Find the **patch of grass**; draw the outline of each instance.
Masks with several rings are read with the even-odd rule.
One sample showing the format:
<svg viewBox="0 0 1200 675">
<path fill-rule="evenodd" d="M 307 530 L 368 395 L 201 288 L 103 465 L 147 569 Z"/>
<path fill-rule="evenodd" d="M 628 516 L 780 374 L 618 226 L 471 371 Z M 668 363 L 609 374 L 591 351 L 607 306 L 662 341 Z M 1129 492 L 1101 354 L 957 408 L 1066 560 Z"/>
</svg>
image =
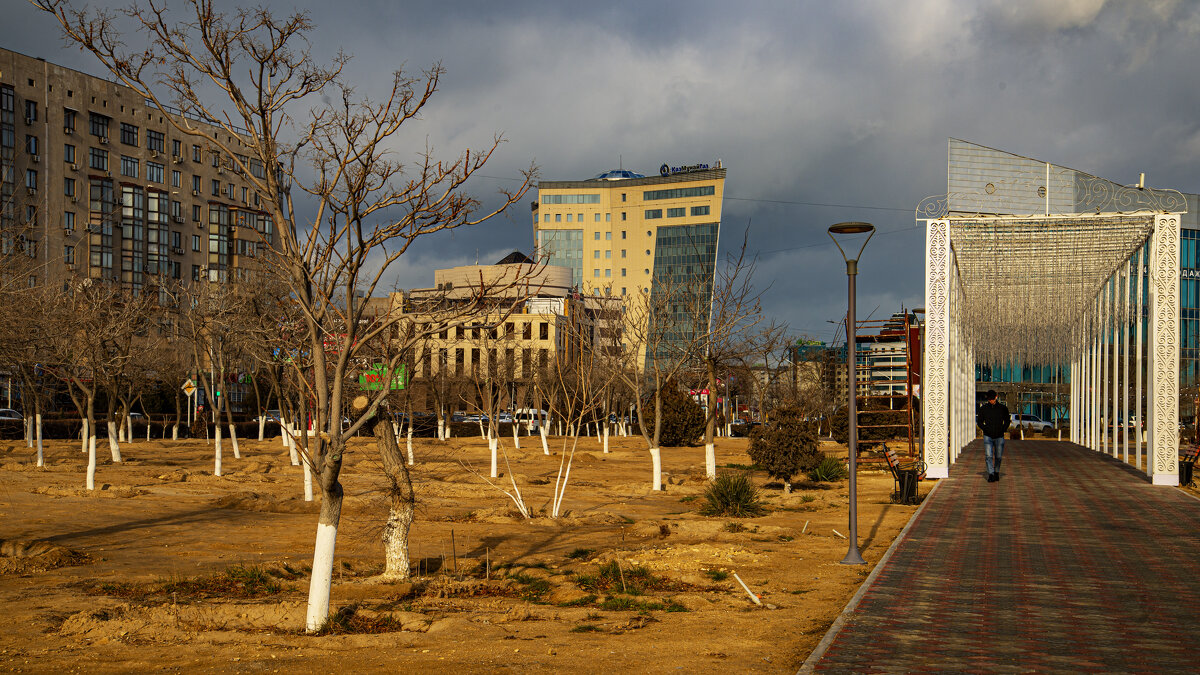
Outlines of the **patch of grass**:
<svg viewBox="0 0 1200 675">
<path fill-rule="evenodd" d="M 848 477 L 848 468 L 839 458 L 826 456 L 814 468 L 807 472 L 810 480 L 817 482 L 832 482 L 841 480 Z"/>
<path fill-rule="evenodd" d="M 815 501 L 815 496 L 806 494 L 801 496 L 800 501 L 803 503 L 810 503 Z"/>
<path fill-rule="evenodd" d="M 791 594 L 795 595 L 799 595 L 804 594 L 810 592 L 811 589 L 798 589 L 790 592 Z"/>
<path fill-rule="evenodd" d="M 762 503 L 758 489 L 754 487 L 748 475 L 744 473 L 735 474 L 729 473 L 721 473 L 707 487 L 704 495 L 705 503 L 699 511 L 702 515 L 711 516 L 751 517 L 763 515 L 766 510 Z"/>
<path fill-rule="evenodd" d="M 789 542 L 794 540 L 794 537 L 789 535 L 778 535 L 778 540 L 782 542 Z"/>
<path fill-rule="evenodd" d="M 576 633 L 603 632 L 601 628 L 595 625 L 589 624 L 581 624 L 573 627 L 569 632 Z"/>
<path fill-rule="evenodd" d="M 608 596 L 599 606 L 602 610 L 615 611 L 631 611 L 646 612 L 653 611 L 684 612 L 688 611 L 682 604 L 672 601 L 663 602 L 651 601 L 644 601 L 628 596 Z"/>
<path fill-rule="evenodd" d="M 594 549 L 582 548 L 577 548 L 566 555 L 566 558 L 571 559 L 576 559 L 576 560 L 589 558 L 595 551 Z"/>
<path fill-rule="evenodd" d="M 627 524 L 633 524 L 636 522 L 635 519 L 629 517 L 624 515 L 620 515 L 620 518 Z"/>
<path fill-rule="evenodd" d="M 242 599 L 266 597 L 280 593 L 284 588 L 275 577 L 283 575 L 274 570 L 269 570 L 256 566 L 233 566 L 218 574 L 167 580 L 146 584 L 114 583 L 101 584 L 98 588 L 102 593 L 124 599 L 146 601 L 169 599 L 176 601 L 186 601 L 210 598 L 225 598 Z"/>
<path fill-rule="evenodd" d="M 634 565 L 620 568 L 615 560 L 599 566 L 595 575 L 576 574 L 574 580 L 579 587 L 591 593 L 609 593 L 620 592 L 632 595 L 640 595 L 648 591 L 676 590 L 680 586 L 664 578 L 655 576 L 645 567 Z"/>
<path fill-rule="evenodd" d="M 736 463 L 728 463 L 717 467 L 720 468 L 731 469 L 741 471 L 752 471 L 761 470 L 761 466 L 756 463 L 748 465 Z"/>
<path fill-rule="evenodd" d="M 559 607 L 574 607 L 589 606 L 596 602 L 597 596 L 593 594 L 588 594 L 588 595 L 572 600 L 564 602 L 558 604 Z"/>
<path fill-rule="evenodd" d="M 399 621 L 388 615 L 383 615 L 368 617 L 360 614 L 358 605 L 349 605 L 339 609 L 335 614 L 329 617 L 315 634 L 319 636 L 328 635 L 351 634 L 375 634 L 401 631 L 401 625 Z"/>
<path fill-rule="evenodd" d="M 698 498 L 697 495 L 689 495 L 683 497 L 678 500 L 682 503 L 687 503 L 695 500 Z"/>
<path fill-rule="evenodd" d="M 717 570 L 706 570 L 704 574 L 714 581 L 720 582 L 725 580 L 729 577 L 729 573 L 727 571 Z"/>
<path fill-rule="evenodd" d="M 722 527 L 722 531 L 733 533 L 745 532 L 747 528 L 741 523 L 731 521 L 727 523 Z"/>
<path fill-rule="evenodd" d="M 519 573 L 517 574 L 509 574 L 506 578 L 510 579 L 524 586 L 520 594 L 523 599 L 532 602 L 537 602 L 541 601 L 542 597 L 551 590 L 551 585 L 547 580 L 534 577 L 526 574 Z"/>
</svg>

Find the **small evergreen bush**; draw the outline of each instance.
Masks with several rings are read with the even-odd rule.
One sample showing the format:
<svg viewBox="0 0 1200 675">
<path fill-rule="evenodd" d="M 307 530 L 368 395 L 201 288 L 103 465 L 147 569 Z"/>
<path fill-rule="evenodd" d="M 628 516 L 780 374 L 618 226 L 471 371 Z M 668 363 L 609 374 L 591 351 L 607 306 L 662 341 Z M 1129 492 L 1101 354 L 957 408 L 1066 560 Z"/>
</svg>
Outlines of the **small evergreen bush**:
<svg viewBox="0 0 1200 675">
<path fill-rule="evenodd" d="M 663 408 L 663 417 L 660 443 L 661 447 L 680 447 L 697 445 L 704 431 L 705 417 L 703 410 L 691 397 L 672 380 L 665 384 L 661 393 L 661 400 Z M 650 405 L 645 407 L 653 411 L 653 400 Z M 653 420 L 647 420 L 651 425 Z"/>
<path fill-rule="evenodd" d="M 809 479 L 815 482 L 832 482 L 841 480 L 847 478 L 849 474 L 846 466 L 840 459 L 826 456 L 817 465 L 808 471 L 808 475 Z"/>
<path fill-rule="evenodd" d="M 705 501 L 699 512 L 704 516 L 754 517 L 765 514 L 765 509 L 761 501 L 760 495 L 747 474 L 735 474 L 721 472 L 707 488 L 704 495 Z"/>
<path fill-rule="evenodd" d="M 816 466 L 823 456 L 818 447 L 815 426 L 805 420 L 802 411 L 794 406 L 784 406 L 771 411 L 767 423 L 752 432 L 748 453 L 755 464 L 765 470 L 770 477 L 784 482 L 785 488 L 794 474 L 810 470 Z"/>
</svg>

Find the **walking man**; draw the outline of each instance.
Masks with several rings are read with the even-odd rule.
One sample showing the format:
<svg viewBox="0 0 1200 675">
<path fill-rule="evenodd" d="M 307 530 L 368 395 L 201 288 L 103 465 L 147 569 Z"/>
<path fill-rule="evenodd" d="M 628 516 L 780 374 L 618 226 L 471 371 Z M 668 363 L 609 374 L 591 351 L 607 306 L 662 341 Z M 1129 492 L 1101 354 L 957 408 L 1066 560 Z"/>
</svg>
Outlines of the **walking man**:
<svg viewBox="0 0 1200 675">
<path fill-rule="evenodd" d="M 986 465 L 988 475 L 987 482 L 995 482 L 999 480 L 999 473 L 1004 445 L 1004 434 L 1011 423 L 1011 416 L 1006 406 L 997 400 L 997 393 L 993 390 L 989 390 L 986 395 L 987 402 L 979 407 L 977 414 L 977 424 L 983 430 Z"/>
</svg>

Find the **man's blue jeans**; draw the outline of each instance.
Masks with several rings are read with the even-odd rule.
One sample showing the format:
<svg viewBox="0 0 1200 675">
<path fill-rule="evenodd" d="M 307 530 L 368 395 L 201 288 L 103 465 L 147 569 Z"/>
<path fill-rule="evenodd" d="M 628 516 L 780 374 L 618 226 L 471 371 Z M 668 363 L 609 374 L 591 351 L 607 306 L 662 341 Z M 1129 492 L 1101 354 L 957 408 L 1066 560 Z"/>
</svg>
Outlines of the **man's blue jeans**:
<svg viewBox="0 0 1200 675">
<path fill-rule="evenodd" d="M 1003 436 L 995 438 L 989 437 L 985 435 L 983 440 L 985 452 L 986 468 L 989 475 L 999 472 L 1005 440 Z"/>
</svg>

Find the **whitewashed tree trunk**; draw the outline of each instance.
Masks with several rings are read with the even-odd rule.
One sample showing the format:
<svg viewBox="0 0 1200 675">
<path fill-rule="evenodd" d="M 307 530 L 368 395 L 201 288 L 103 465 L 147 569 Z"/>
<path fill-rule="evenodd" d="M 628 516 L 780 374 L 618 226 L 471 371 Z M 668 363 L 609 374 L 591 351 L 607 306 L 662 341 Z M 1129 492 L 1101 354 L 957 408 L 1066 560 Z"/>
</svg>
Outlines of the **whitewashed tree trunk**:
<svg viewBox="0 0 1200 675">
<path fill-rule="evenodd" d="M 660 448 L 650 448 L 652 461 L 653 481 L 653 491 L 662 491 L 662 478 L 661 455 Z"/>
<path fill-rule="evenodd" d="M 240 449 L 235 426 L 233 423 L 229 423 L 228 426 L 230 434 L 230 438 L 235 459 L 240 459 Z"/>
<path fill-rule="evenodd" d="M 179 423 L 174 423 L 172 426 L 172 441 L 178 441 Z"/>
<path fill-rule="evenodd" d="M 147 419 L 146 432 L 146 440 L 148 443 L 151 439 L 151 424 L 149 419 Z M 165 426 L 164 428 L 164 438 L 165 436 Z"/>
<path fill-rule="evenodd" d="M 126 438 L 128 439 L 128 442 L 132 443 L 132 439 L 134 438 L 133 430 L 132 417 L 127 413 L 125 417 L 125 424 L 127 428 Z"/>
<path fill-rule="evenodd" d="M 88 490 L 95 490 L 95 477 L 97 460 L 96 451 L 96 436 L 92 434 L 87 438 L 88 454 L 88 462 L 86 484 Z"/>
<path fill-rule="evenodd" d="M 484 426 L 481 419 L 477 421 L 479 428 L 481 439 L 487 439 L 490 432 L 489 429 L 487 434 L 485 431 Z"/>
<path fill-rule="evenodd" d="M 33 446 L 33 436 L 34 418 L 30 416 L 26 416 L 24 419 L 24 434 L 27 445 L 27 447 L 32 448 Z"/>
<path fill-rule="evenodd" d="M 411 575 L 408 541 L 408 536 L 414 517 L 414 510 L 410 504 L 401 504 L 392 508 L 382 534 L 385 556 L 385 569 L 382 575 L 385 579 L 408 579 Z"/>
<path fill-rule="evenodd" d="M 264 440 L 265 435 L 265 431 L 266 419 L 265 415 L 260 415 L 258 418 L 259 425 L 258 432 L 258 439 L 260 442 Z"/>
<path fill-rule="evenodd" d="M 407 461 L 410 466 L 414 465 L 415 461 L 413 443 L 414 426 L 415 420 L 410 414 L 406 438 Z"/>
<path fill-rule="evenodd" d="M 715 446 L 713 443 L 707 443 L 705 449 L 706 477 L 710 480 L 716 480 L 716 469 Z"/>
<path fill-rule="evenodd" d="M 550 451 L 548 447 L 546 426 L 544 424 L 539 426 L 538 430 L 544 455 L 551 455 Z"/>
<path fill-rule="evenodd" d="M 281 444 L 285 447 L 289 448 L 293 456 L 292 464 L 296 465 L 295 456 L 295 450 L 289 441 L 290 435 L 289 431 L 292 429 L 292 423 L 285 419 L 281 415 L 279 420 Z"/>
<path fill-rule="evenodd" d="M 88 441 L 90 434 L 89 423 L 85 418 L 82 423 L 81 436 L 81 453 L 88 453 Z"/>
<path fill-rule="evenodd" d="M 605 424 L 603 427 L 603 453 L 607 454 L 610 452 L 609 443 L 609 425 Z"/>
<path fill-rule="evenodd" d="M 281 435 L 283 436 L 285 445 L 288 447 L 289 451 L 290 462 L 292 466 L 297 466 L 301 463 L 295 442 L 293 425 L 289 422 L 286 426 L 281 425 Z"/>
<path fill-rule="evenodd" d="M 117 424 L 110 420 L 107 422 L 108 430 L 108 438 L 111 456 L 113 463 L 121 462 L 120 446 L 117 440 Z"/>
<path fill-rule="evenodd" d="M 222 432 L 219 422 L 214 425 L 215 450 L 214 461 L 214 476 L 222 476 Z"/>
<path fill-rule="evenodd" d="M 493 478 L 498 478 L 498 439 L 492 436 L 489 428 L 489 433 L 487 437 L 491 460 L 490 477 Z"/>
<path fill-rule="evenodd" d="M 108 426 L 110 433 L 110 438 L 116 438 L 119 443 L 125 443 L 127 440 L 125 419 L 122 419 L 118 427 L 114 427 L 113 423 L 109 422 Z M 115 430 L 117 432 L 115 436 L 111 433 Z"/>
<path fill-rule="evenodd" d="M 304 502 L 312 502 L 314 498 L 313 492 L 312 473 L 311 468 L 307 459 L 303 459 L 301 463 L 303 470 Z"/>
<path fill-rule="evenodd" d="M 446 440 L 446 429 L 445 420 L 439 417 L 437 421 L 437 426 L 438 440 L 442 441 Z"/>
<path fill-rule="evenodd" d="M 512 432 L 514 447 L 516 449 L 520 449 L 520 444 L 518 434 L 518 425 L 513 423 L 512 428 Z"/>
<path fill-rule="evenodd" d="M 44 467 L 43 438 L 42 416 L 40 412 L 35 415 L 37 454 L 37 467 Z"/>
<path fill-rule="evenodd" d="M 340 491 L 336 496 L 326 495 L 322 502 L 315 543 L 306 619 L 306 628 L 308 632 L 315 632 L 324 624 L 328 617 L 332 575 L 338 525 L 342 500 Z"/>
</svg>

